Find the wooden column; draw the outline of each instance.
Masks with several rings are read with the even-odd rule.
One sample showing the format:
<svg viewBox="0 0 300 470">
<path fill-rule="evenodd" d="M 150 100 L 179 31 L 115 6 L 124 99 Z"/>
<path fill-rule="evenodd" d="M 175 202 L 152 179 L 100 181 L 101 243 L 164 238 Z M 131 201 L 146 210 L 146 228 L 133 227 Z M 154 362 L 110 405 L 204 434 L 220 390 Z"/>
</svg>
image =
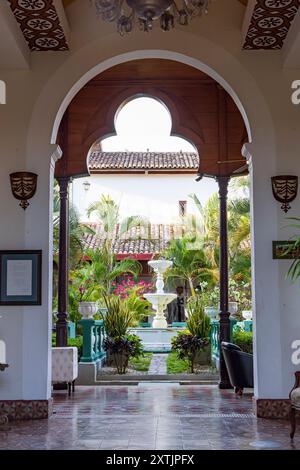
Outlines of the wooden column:
<svg viewBox="0 0 300 470">
<path fill-rule="evenodd" d="M 228 232 L 227 209 L 227 205 L 228 185 L 231 178 L 227 176 L 218 176 L 217 180 L 219 188 L 220 214 L 220 252 L 219 256 L 220 282 L 220 346 L 222 341 L 230 342 L 230 314 L 228 310 L 228 288 L 229 284 L 228 277 Z M 229 379 L 224 359 L 221 350 L 220 352 L 220 377 L 219 388 L 224 389 L 232 388 Z"/>
<path fill-rule="evenodd" d="M 68 328 L 68 266 L 69 244 L 69 196 L 68 192 L 70 179 L 69 177 L 58 177 L 57 179 L 59 184 L 60 192 L 60 214 L 59 237 L 59 261 L 58 284 L 58 310 L 56 326 L 56 346 L 60 347 L 67 346 Z"/>
</svg>

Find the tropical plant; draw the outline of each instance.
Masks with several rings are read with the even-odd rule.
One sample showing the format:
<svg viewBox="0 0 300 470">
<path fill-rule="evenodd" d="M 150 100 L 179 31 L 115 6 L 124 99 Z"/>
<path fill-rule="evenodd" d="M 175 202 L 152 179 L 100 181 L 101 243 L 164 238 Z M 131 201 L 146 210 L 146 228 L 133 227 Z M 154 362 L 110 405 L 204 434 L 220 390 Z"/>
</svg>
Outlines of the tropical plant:
<svg viewBox="0 0 300 470">
<path fill-rule="evenodd" d="M 237 280 L 242 280 L 245 282 L 251 282 L 251 256 L 250 233 L 250 212 L 249 189 L 249 177 L 233 178 L 230 184 L 230 195 L 228 203 L 228 227 L 229 259 L 230 277 Z M 210 267 L 215 270 L 214 282 L 218 281 L 219 249 L 219 202 L 218 195 L 216 192 L 207 202 L 204 208 L 196 195 L 192 193 L 190 196 L 198 210 L 198 217 L 200 221 L 200 230 L 198 233 L 197 238 L 202 241 L 202 246 L 205 254 L 206 260 Z"/>
<path fill-rule="evenodd" d="M 210 321 L 210 317 L 205 314 L 203 299 L 200 295 L 192 297 L 188 300 L 187 305 L 188 316 L 187 323 L 187 328 L 192 336 L 196 336 L 204 339 L 208 339 L 210 335 L 210 327 L 211 329 Z"/>
<path fill-rule="evenodd" d="M 135 282 L 130 275 L 128 277 L 118 284 L 115 282 L 112 283 L 112 293 L 125 301 L 128 307 L 128 308 L 134 315 L 134 322 L 129 326 L 136 326 L 139 322 L 144 321 L 149 314 L 149 310 L 151 309 L 151 304 L 143 297 L 144 293 L 149 292 L 153 290 L 153 283 L 147 283 L 143 281 Z"/>
<path fill-rule="evenodd" d="M 187 303 L 188 318 L 187 323 L 187 330 L 178 334 L 172 341 L 172 350 L 176 351 L 179 359 L 185 359 L 188 361 L 191 372 L 194 373 L 194 366 L 197 355 L 209 344 L 210 328 L 210 318 L 205 314 L 203 300 L 199 294 L 191 297 Z"/>
<path fill-rule="evenodd" d="M 173 260 L 173 266 L 166 271 L 166 279 L 179 279 L 185 281 L 189 287 L 192 296 L 196 295 L 195 287 L 204 280 L 213 278 L 215 274 L 214 269 L 211 268 L 207 262 L 204 252 L 201 248 L 194 246 L 194 240 L 189 237 L 183 237 L 185 238 L 172 240 L 164 254 L 165 258 Z"/>
<path fill-rule="evenodd" d="M 294 283 L 300 276 L 300 260 L 299 256 L 300 246 L 300 236 L 296 236 L 294 237 L 294 241 L 286 251 L 286 254 L 293 252 L 296 252 L 298 255 L 292 262 L 288 270 L 287 274 L 287 278 L 288 278 Z M 289 224 L 289 228 L 297 229 L 298 233 L 300 232 L 300 218 L 296 217 L 288 218 L 293 223 Z"/>
<path fill-rule="evenodd" d="M 80 221 L 79 214 L 75 206 L 70 205 L 69 212 L 69 267 L 71 270 L 76 268 L 81 259 L 84 249 L 84 242 L 86 234 L 95 234 L 94 230 L 89 226 L 85 224 L 81 224 Z M 60 210 L 59 186 L 56 180 L 54 186 L 53 211 L 53 254 L 54 262 L 58 265 L 59 241 Z"/>
<path fill-rule="evenodd" d="M 139 337 L 135 335 L 131 335 L 127 334 L 127 330 L 133 320 L 133 313 L 129 309 L 126 301 L 112 295 L 103 297 L 107 311 L 104 313 L 100 313 L 103 319 L 104 327 L 107 336 L 104 341 L 104 348 L 111 356 L 119 374 L 124 374 L 127 370 L 129 358 L 132 357 L 138 357 L 142 352 L 142 345 Z"/>
<path fill-rule="evenodd" d="M 120 261 L 117 261 L 116 257 L 112 254 L 107 253 L 106 249 L 98 248 L 94 250 L 90 249 L 86 251 L 86 257 L 88 261 L 86 264 L 86 269 L 89 274 L 99 286 L 102 286 L 104 291 L 109 294 L 112 290 L 112 283 L 119 277 L 125 274 L 130 274 L 137 276 L 141 270 L 141 264 L 136 260 L 127 258 Z"/>
<path fill-rule="evenodd" d="M 135 335 L 127 335 L 122 337 L 117 338 L 107 337 L 104 340 L 104 348 L 113 358 L 114 363 L 116 367 L 118 374 L 125 374 L 128 367 L 128 364 L 130 357 L 137 357 L 141 355 L 143 351 L 141 341 L 139 337 Z"/>
<path fill-rule="evenodd" d="M 193 336 L 191 333 L 180 332 L 177 336 L 172 339 L 172 351 L 175 351 L 180 359 L 187 359 L 188 361 L 191 373 L 194 373 L 194 369 L 195 361 L 197 354 L 208 344 L 207 340 L 197 336 Z"/>
<path fill-rule="evenodd" d="M 93 203 L 88 207 L 87 214 L 89 218 L 92 214 L 96 217 L 97 221 L 101 226 L 103 231 L 102 236 L 102 245 L 101 249 L 107 264 L 107 270 L 110 274 L 115 266 L 115 260 L 113 252 L 113 245 L 116 229 L 118 230 L 118 239 L 129 233 L 133 228 L 145 227 L 149 227 L 149 221 L 140 216 L 130 216 L 120 221 L 119 211 L 119 207 L 113 199 L 109 196 L 101 195 L 100 200 Z M 111 278 L 108 282 L 110 291 L 111 282 Z M 123 272 L 127 272 L 125 269 Z"/>
<path fill-rule="evenodd" d="M 127 303 L 122 300 L 118 297 L 111 295 L 110 296 L 104 295 L 103 297 L 104 301 L 107 311 L 101 314 L 104 324 L 104 328 L 108 337 L 116 339 L 121 338 L 125 336 L 128 328 L 134 319 L 134 313 L 129 310 Z"/>
</svg>

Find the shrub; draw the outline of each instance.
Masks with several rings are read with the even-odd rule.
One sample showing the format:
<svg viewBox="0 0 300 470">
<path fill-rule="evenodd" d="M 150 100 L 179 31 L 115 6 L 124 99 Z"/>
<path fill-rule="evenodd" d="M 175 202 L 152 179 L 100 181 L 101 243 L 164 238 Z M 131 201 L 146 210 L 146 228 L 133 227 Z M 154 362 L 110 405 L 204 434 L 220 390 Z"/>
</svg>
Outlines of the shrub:
<svg viewBox="0 0 300 470">
<path fill-rule="evenodd" d="M 130 357 L 139 357 L 142 353 L 142 345 L 139 337 L 135 335 L 128 335 L 116 338 L 108 337 L 104 338 L 104 349 L 112 355 L 114 363 L 117 369 L 118 374 L 125 374 L 128 366 L 128 362 Z"/>
<path fill-rule="evenodd" d="M 179 333 L 172 341 L 172 350 L 177 352 L 179 359 L 186 359 L 188 360 L 191 373 L 194 373 L 194 365 L 197 353 L 203 349 L 208 343 L 208 340 L 189 333 L 188 334 L 184 333 Z"/>
<path fill-rule="evenodd" d="M 251 332 L 247 332 L 240 330 L 242 331 L 235 331 L 233 334 L 233 342 L 240 347 L 243 351 L 248 353 L 253 354 L 253 333 Z"/>
</svg>

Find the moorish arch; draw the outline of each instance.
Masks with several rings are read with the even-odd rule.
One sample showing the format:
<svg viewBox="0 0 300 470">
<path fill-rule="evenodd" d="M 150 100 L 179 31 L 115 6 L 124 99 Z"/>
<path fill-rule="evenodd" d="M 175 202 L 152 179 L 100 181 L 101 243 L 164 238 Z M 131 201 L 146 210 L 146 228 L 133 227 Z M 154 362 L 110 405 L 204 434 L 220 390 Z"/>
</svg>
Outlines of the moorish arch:
<svg viewBox="0 0 300 470">
<path fill-rule="evenodd" d="M 170 112 L 172 123 L 171 135 L 179 136 L 191 142 L 199 153 L 199 166 L 197 174 L 199 179 L 204 175 L 216 178 L 219 185 L 220 209 L 220 341 L 230 341 L 230 324 L 228 306 L 228 254 L 227 231 L 227 194 L 228 184 L 231 177 L 248 173 L 248 167 L 242 153 L 242 148 L 249 138 L 243 117 L 233 99 L 221 85 L 209 75 L 191 66 L 170 60 L 149 58 L 125 62 L 108 69 L 97 75 L 84 85 L 71 101 L 61 120 L 57 136 L 57 143 L 62 151 L 62 157 L 56 164 L 55 171 L 60 187 L 60 238 L 58 295 L 57 346 L 67 345 L 68 277 L 68 185 L 71 178 L 88 175 L 88 154 L 94 142 L 115 134 L 115 116 L 125 103 L 138 96 L 147 96 L 160 100 Z M 231 388 L 224 361 L 221 355 L 220 368 L 220 388 Z"/>
<path fill-rule="evenodd" d="M 200 70 L 182 63 L 164 59 L 139 59 L 117 65 L 95 76 L 76 94 L 65 112 L 58 130 L 57 141 L 64 155 L 56 165 L 55 173 L 56 177 L 87 175 L 88 171 L 86 157 L 91 147 L 96 140 L 115 134 L 114 119 L 120 107 L 130 99 L 137 96 L 148 96 L 158 99 L 165 104 L 171 114 L 172 124 L 172 135 L 180 136 L 192 142 L 197 149 L 200 157 L 199 173 L 204 175 L 225 176 L 239 171 L 246 164 L 241 152 L 243 146 L 249 139 L 243 117 L 232 98 L 216 80 Z"/>
</svg>

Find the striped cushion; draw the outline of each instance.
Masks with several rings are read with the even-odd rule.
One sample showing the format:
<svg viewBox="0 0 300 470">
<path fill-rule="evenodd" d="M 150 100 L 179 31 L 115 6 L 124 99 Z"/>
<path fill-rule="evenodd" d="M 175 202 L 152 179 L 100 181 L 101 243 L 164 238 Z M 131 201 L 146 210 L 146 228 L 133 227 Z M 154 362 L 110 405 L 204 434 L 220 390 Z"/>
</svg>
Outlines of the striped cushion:
<svg viewBox="0 0 300 470">
<path fill-rule="evenodd" d="M 296 388 L 298 389 L 293 390 L 291 394 L 291 402 L 294 407 L 298 409 L 300 409 L 300 388 Z"/>
</svg>

